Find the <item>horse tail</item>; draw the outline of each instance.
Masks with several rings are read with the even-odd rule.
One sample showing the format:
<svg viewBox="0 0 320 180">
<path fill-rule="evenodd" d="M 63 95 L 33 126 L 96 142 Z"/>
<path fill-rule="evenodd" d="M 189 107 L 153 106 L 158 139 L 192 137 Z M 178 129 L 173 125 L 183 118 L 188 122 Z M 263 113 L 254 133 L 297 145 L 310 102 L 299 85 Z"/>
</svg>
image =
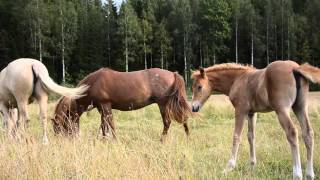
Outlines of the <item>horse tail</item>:
<svg viewBox="0 0 320 180">
<path fill-rule="evenodd" d="M 48 90 L 55 93 L 72 98 L 74 98 L 76 99 L 81 97 L 84 96 L 88 88 L 88 86 L 86 85 L 75 88 L 69 88 L 61 86 L 57 84 L 51 79 L 47 70 L 45 67 L 46 66 L 42 66 L 39 64 L 33 64 L 32 66 L 32 70 L 35 77 L 33 78 L 36 79 L 40 79 L 41 82 L 44 87 Z"/>
<path fill-rule="evenodd" d="M 305 78 L 309 81 L 313 83 L 315 83 L 320 84 L 320 69 L 311 65 L 310 65 L 307 63 L 300 65 L 298 68 L 294 69 L 294 73 L 298 73 L 299 74 Z"/>
<path fill-rule="evenodd" d="M 165 108 L 165 114 L 167 119 L 173 119 L 177 121 L 179 123 L 184 123 L 186 122 L 188 117 L 192 116 L 192 112 L 190 107 L 187 101 L 185 85 L 183 78 L 177 73 L 174 73 L 175 82 L 174 83 L 171 92 L 168 96 L 169 99 L 167 100 Z"/>
</svg>

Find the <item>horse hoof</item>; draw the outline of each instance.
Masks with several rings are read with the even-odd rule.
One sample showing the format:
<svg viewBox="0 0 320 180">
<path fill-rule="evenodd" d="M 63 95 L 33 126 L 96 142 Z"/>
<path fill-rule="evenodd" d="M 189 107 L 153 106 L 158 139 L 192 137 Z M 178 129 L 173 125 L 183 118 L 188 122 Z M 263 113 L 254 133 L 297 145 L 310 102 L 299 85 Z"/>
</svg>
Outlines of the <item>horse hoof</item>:
<svg viewBox="0 0 320 180">
<path fill-rule="evenodd" d="M 315 176 L 314 173 L 312 174 L 307 174 L 306 177 L 307 180 L 314 180 Z"/>
<path fill-rule="evenodd" d="M 164 144 L 165 142 L 166 144 L 167 138 L 166 136 L 162 136 L 160 140 L 160 142 Z"/>
<path fill-rule="evenodd" d="M 49 142 L 47 138 L 44 138 L 43 141 L 43 145 L 48 145 L 49 143 Z"/>
<path fill-rule="evenodd" d="M 307 166 L 306 171 L 306 179 L 309 180 L 313 180 L 315 178 L 314 169 L 313 171 L 313 166 L 311 165 L 312 166 Z"/>
<path fill-rule="evenodd" d="M 300 175 L 294 175 L 293 178 L 293 180 L 302 180 L 302 176 Z"/>
<path fill-rule="evenodd" d="M 223 171 L 223 172 L 225 175 L 235 169 L 235 161 L 233 160 L 229 160 L 229 161 L 226 167 Z"/>
<path fill-rule="evenodd" d="M 250 160 L 250 163 L 251 167 L 255 167 L 256 163 L 256 160 Z"/>
</svg>

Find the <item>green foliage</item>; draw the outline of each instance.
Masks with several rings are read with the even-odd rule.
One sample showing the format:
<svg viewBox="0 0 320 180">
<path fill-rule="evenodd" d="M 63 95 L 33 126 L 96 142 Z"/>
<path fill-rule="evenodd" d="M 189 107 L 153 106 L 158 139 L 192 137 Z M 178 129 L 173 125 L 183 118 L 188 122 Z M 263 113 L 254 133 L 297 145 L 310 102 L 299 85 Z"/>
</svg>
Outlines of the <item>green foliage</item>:
<svg viewBox="0 0 320 180">
<path fill-rule="evenodd" d="M 190 70 L 201 66 L 209 66 L 215 63 L 221 63 L 235 61 L 236 50 L 239 62 L 245 64 L 250 63 L 252 54 L 254 58 L 254 65 L 261 68 L 274 60 L 291 59 L 301 63 L 307 61 L 314 65 L 320 65 L 320 21 L 320 4 L 318 0 L 301 1 L 297 0 L 226 0 L 125 0 L 120 7 L 116 7 L 114 0 L 18 0 L 14 1 L 0 0 L 0 68 L 6 66 L 8 62 L 20 57 L 42 58 L 54 79 L 62 80 L 62 57 L 64 57 L 68 82 L 76 83 L 84 76 L 93 71 L 106 66 L 118 70 L 135 70 L 153 67 L 158 67 L 180 72 L 188 79 L 190 74 Z"/>
</svg>

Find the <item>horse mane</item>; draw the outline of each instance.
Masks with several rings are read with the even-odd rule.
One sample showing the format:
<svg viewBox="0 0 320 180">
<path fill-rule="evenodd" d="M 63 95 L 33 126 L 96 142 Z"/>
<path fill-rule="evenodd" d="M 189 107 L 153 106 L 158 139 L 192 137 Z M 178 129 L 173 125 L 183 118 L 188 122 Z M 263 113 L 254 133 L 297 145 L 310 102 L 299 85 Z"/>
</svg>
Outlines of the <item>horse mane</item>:
<svg viewBox="0 0 320 180">
<path fill-rule="evenodd" d="M 79 82 L 77 86 L 79 86 L 85 84 L 90 85 L 93 81 L 94 83 L 99 76 L 99 72 L 100 73 L 103 71 L 113 71 L 112 69 L 105 67 L 104 68 L 100 68 L 100 69 L 91 73 L 86 76 Z"/>
<path fill-rule="evenodd" d="M 64 97 L 65 96 L 63 96 L 59 98 L 57 104 L 56 104 L 54 112 L 58 112 L 57 111 L 60 106 L 60 104 L 61 104 Z"/>
<path fill-rule="evenodd" d="M 214 65 L 210 67 L 208 67 L 204 69 L 206 73 L 219 71 L 234 70 L 251 70 L 256 69 L 251 65 L 245 65 L 234 63 L 224 63 L 222 64 Z M 196 70 L 196 71 L 192 73 L 192 77 L 194 77 L 200 75 L 200 71 L 198 70 Z"/>
</svg>

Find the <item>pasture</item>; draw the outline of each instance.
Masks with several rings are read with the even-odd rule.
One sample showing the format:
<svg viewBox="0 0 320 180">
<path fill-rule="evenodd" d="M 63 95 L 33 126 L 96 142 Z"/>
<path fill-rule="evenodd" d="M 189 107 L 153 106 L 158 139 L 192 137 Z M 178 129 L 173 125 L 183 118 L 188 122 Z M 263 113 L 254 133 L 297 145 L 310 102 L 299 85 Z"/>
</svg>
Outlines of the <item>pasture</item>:
<svg viewBox="0 0 320 180">
<path fill-rule="evenodd" d="M 163 126 L 160 114 L 157 106 L 153 105 L 140 110 L 128 112 L 114 111 L 118 141 L 102 140 L 98 133 L 100 122 L 100 116 L 96 110 L 82 116 L 80 125 L 81 133 L 79 138 L 64 138 L 54 135 L 51 123 L 49 125 L 49 139 L 50 143 L 48 146 L 42 145 L 42 130 L 38 115 L 38 107 L 35 103 L 29 106 L 31 120 L 27 135 L 19 142 L 7 139 L 1 126 L 0 141 L 0 179 L 292 179 L 292 166 L 290 148 L 284 133 L 274 113 L 258 114 L 256 134 L 256 142 L 257 164 L 255 168 L 250 168 L 248 144 L 246 134 L 248 128 L 244 129 L 240 147 L 237 168 L 225 176 L 222 172 L 231 155 L 232 138 L 234 123 L 234 111 L 226 97 L 221 95 L 213 95 L 200 111 L 201 118 L 188 119 L 191 132 L 190 140 L 186 138 L 182 125 L 172 122 L 166 143 L 162 144 L 160 138 Z M 316 178 L 320 178 L 320 153 L 319 149 L 320 143 L 320 93 L 311 93 L 309 111 L 310 119 L 314 129 L 315 138 L 314 163 Z M 293 119 L 299 131 L 299 138 L 303 175 L 305 175 L 306 152 L 297 120 Z M 56 101 L 49 103 L 49 116 L 52 116 Z"/>
</svg>

